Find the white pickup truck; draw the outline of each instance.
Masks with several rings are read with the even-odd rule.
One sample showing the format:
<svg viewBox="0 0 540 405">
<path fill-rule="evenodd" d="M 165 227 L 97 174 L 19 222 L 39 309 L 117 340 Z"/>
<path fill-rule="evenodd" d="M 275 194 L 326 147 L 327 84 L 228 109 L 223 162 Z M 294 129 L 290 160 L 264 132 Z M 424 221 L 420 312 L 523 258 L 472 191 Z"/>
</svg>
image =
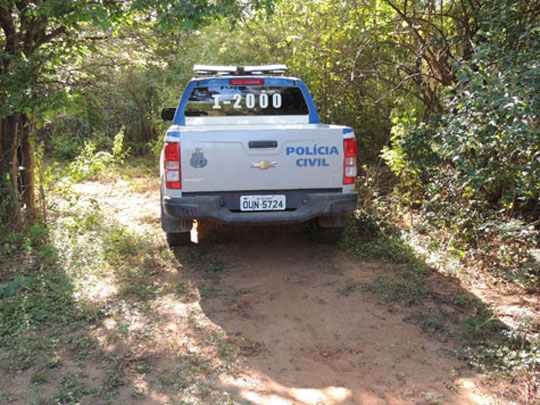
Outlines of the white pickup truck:
<svg viewBox="0 0 540 405">
<path fill-rule="evenodd" d="M 357 147 L 353 130 L 349 127 L 321 124 L 316 107 L 304 83 L 296 77 L 285 77 L 286 65 L 248 66 L 243 67 L 194 65 L 194 77 L 188 84 L 177 108 L 167 108 L 162 111 L 162 119 L 173 121 L 166 133 L 160 162 L 161 180 L 161 222 L 170 246 L 189 244 L 193 220 L 212 220 L 233 224 L 278 224 L 310 221 L 311 238 L 317 242 L 331 242 L 336 240 L 349 215 L 356 208 L 357 196 L 354 187 L 357 170 Z"/>
</svg>

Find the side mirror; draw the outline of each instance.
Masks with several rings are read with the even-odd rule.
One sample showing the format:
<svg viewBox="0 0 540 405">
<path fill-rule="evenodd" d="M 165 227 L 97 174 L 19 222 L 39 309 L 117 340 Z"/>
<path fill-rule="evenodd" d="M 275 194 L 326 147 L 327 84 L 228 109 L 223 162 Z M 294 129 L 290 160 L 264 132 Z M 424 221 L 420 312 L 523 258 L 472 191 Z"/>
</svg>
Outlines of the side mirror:
<svg viewBox="0 0 540 405">
<path fill-rule="evenodd" d="M 164 108 L 161 113 L 161 116 L 162 120 L 167 121 L 172 121 L 176 112 L 176 108 Z"/>
</svg>

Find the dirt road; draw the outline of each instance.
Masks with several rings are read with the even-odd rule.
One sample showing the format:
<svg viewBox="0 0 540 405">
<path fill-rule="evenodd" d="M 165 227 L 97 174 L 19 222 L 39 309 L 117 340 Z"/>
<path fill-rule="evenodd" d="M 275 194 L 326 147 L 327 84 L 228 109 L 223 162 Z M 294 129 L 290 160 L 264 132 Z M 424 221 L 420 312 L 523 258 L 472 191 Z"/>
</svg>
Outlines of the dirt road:
<svg viewBox="0 0 540 405">
<path fill-rule="evenodd" d="M 229 226 L 205 223 L 191 233 L 197 245 L 176 249 L 175 254 L 179 264 L 175 271 L 156 275 L 158 283 L 175 283 L 182 279 L 199 287 L 199 323 L 207 329 L 217 328 L 233 346 L 240 349 L 239 362 L 233 372 L 223 372 L 212 382 L 237 399 L 253 404 L 333 404 L 337 405 L 402 404 L 490 404 L 501 403 L 473 370 L 455 356 L 452 345 L 423 331 L 417 323 L 410 321 L 416 309 L 407 307 L 381 305 L 377 298 L 357 287 L 376 278 L 384 271 L 392 271 L 392 264 L 363 262 L 332 245 L 318 245 L 310 242 L 304 226 Z M 105 204 L 112 204 L 119 220 L 153 232 L 160 232 L 158 222 L 145 223 L 149 208 L 157 214 L 156 194 L 130 192 L 131 206 L 148 207 L 142 210 L 122 209 L 110 198 L 104 200 Z M 224 270 L 217 272 L 200 270 L 204 261 L 221 265 Z M 185 329 L 185 318 L 174 320 L 178 334 Z M 153 396 L 165 402 L 176 396 L 171 391 L 171 395 Z M 219 274 L 219 281 L 207 282 L 207 274 Z M 117 191 L 108 196 L 115 198 Z"/>
<path fill-rule="evenodd" d="M 406 308 L 389 308 L 378 303 L 375 297 L 352 287 L 376 278 L 387 264 L 363 262 L 347 255 L 334 246 L 312 244 L 302 226 L 282 227 L 230 227 L 215 225 L 200 230 L 201 246 L 210 250 L 230 269 L 219 283 L 213 298 L 201 299 L 200 306 L 210 321 L 224 330 L 228 336 L 246 339 L 250 344 L 244 355 L 245 370 L 238 376 L 222 376 L 223 387 L 256 404 L 401 404 L 431 403 L 462 404 L 492 404 L 496 402 L 471 371 L 451 354 L 451 347 L 437 339 L 431 338 L 415 324 L 407 321 L 413 310 Z"/>
<path fill-rule="evenodd" d="M 198 243 L 169 252 L 159 224 L 159 200 L 155 191 L 156 185 L 143 178 L 135 186 L 129 182 L 102 183 L 88 182 L 78 186 L 82 204 L 94 198 L 99 204 L 101 215 L 114 226 L 101 231 L 123 256 L 115 259 L 109 273 L 81 276 L 89 279 L 81 291 L 103 315 L 96 324 L 76 331 L 67 344 L 50 354 L 55 367 L 34 366 L 13 376 L 4 375 L 0 387 L 10 392 L 11 403 L 216 404 L 306 404 L 345 405 L 397 404 L 504 404 L 509 402 L 497 397 L 495 384 L 488 383 L 456 355 L 454 344 L 444 336 L 427 333 L 415 319 L 415 307 L 381 305 L 376 295 L 366 292 L 361 286 L 374 280 L 383 273 L 392 275 L 393 264 L 362 261 L 345 253 L 336 246 L 312 244 L 303 225 L 273 227 L 202 225 L 191 234 Z M 431 282 L 441 289 L 451 288 L 465 294 L 458 285 L 450 286 L 436 277 Z M 157 251 L 165 252 L 158 265 L 148 258 Z M 452 308 L 447 306 L 437 313 L 448 314 L 447 322 L 452 322 Z M 39 398 L 54 398 L 47 402 L 39 402 Z"/>
</svg>

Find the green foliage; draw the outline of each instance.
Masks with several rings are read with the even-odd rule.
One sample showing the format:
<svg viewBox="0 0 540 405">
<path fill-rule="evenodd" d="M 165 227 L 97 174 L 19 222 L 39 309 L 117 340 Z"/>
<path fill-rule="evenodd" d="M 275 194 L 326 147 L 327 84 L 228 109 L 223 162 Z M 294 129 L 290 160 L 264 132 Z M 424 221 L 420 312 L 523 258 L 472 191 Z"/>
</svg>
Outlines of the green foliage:
<svg viewBox="0 0 540 405">
<path fill-rule="evenodd" d="M 440 394 L 436 394 L 431 392 L 425 392 L 427 393 L 423 393 L 424 399 L 426 402 L 426 404 L 433 405 L 443 405 L 444 403 L 444 395 Z"/>
<path fill-rule="evenodd" d="M 401 264 L 411 264 L 418 263 L 414 251 L 401 240 L 398 230 L 369 210 L 358 210 L 351 217 L 347 226 L 343 231 L 339 243 L 342 248 L 347 251 L 361 257 L 373 260 L 384 260 Z"/>
<path fill-rule="evenodd" d="M 2 238 L 5 243 L 10 243 L 9 256 L 0 256 L 0 279 L 4 280 L 0 286 L 0 348 L 7 348 L 11 354 L 6 366 L 21 369 L 30 366 L 44 351 L 57 349 L 59 339 L 55 339 L 55 330 L 45 333 L 39 333 L 54 324 L 59 328 L 75 327 L 78 322 L 84 321 L 86 315 L 77 308 L 72 296 L 73 287 L 68 277 L 58 271 L 58 253 L 55 247 L 49 244 L 48 230 L 40 224 L 19 232 L 6 232 Z M 21 265 L 21 256 L 26 259 Z"/>
<path fill-rule="evenodd" d="M 135 296 L 142 300 L 147 300 L 155 297 L 159 288 L 149 277 L 149 274 L 164 265 L 164 251 L 163 246 L 159 246 L 156 240 L 149 235 L 138 235 L 121 226 L 113 226 L 111 227 L 98 227 L 97 231 L 102 237 L 100 249 L 103 261 L 114 270 L 121 287 L 119 291 L 119 296 Z"/>
<path fill-rule="evenodd" d="M 413 250 L 402 241 L 397 230 L 381 219 L 372 212 L 359 210 L 351 218 L 347 226 L 343 231 L 340 241 L 340 246 L 348 252 L 370 260 L 385 260 L 397 264 L 398 268 L 393 271 L 381 276 L 370 282 L 362 284 L 364 291 L 376 294 L 382 302 L 387 303 L 401 302 L 407 305 L 415 305 L 420 303 L 430 294 L 430 290 L 425 287 L 426 280 L 430 273 L 429 269 L 421 259 L 417 257 Z M 356 288 L 356 284 L 349 284 L 339 292 L 344 295 L 349 295 Z"/>
<path fill-rule="evenodd" d="M 96 152 L 96 147 L 92 142 L 88 142 L 84 147 L 80 155 L 70 165 L 70 177 L 76 182 L 86 179 L 106 170 L 109 165 L 113 162 L 113 157 L 110 153 L 103 151 Z"/>
<path fill-rule="evenodd" d="M 446 319 L 441 313 L 437 312 L 427 312 L 417 311 L 413 314 L 413 318 L 417 320 L 424 331 L 435 331 L 443 333 L 448 333 L 445 326 L 446 324 Z"/>
<path fill-rule="evenodd" d="M 160 155 L 163 148 L 164 142 L 164 137 L 159 137 L 147 143 L 147 146 L 151 154 L 151 156 L 156 160 L 154 161 L 159 161 Z"/>
<path fill-rule="evenodd" d="M 420 177 L 424 173 L 430 174 L 429 169 L 441 163 L 441 158 L 431 149 L 432 141 L 432 130 L 428 123 L 422 121 L 412 113 L 407 111 L 403 112 L 396 109 L 393 112 L 392 143 L 391 147 L 385 146 L 382 151 L 382 156 L 390 168 L 401 178 L 411 178 Z"/>
<path fill-rule="evenodd" d="M 68 372 L 59 379 L 56 390 L 50 399 L 51 403 L 58 403 L 62 404 L 67 403 L 79 403 L 81 399 L 93 391 L 85 384 L 81 380 L 81 376 L 76 373 Z"/>
<path fill-rule="evenodd" d="M 381 302 L 389 304 L 394 303 L 402 303 L 409 306 L 419 304 L 423 302 L 425 298 L 429 296 L 430 290 L 424 286 L 428 274 L 420 268 L 413 266 L 403 266 L 394 274 L 390 274 L 385 277 L 381 276 L 371 282 L 364 284 L 363 289 L 378 296 Z"/>
<path fill-rule="evenodd" d="M 466 57 L 454 59 L 452 70 L 455 83 L 442 100 L 443 113 L 425 118 L 410 111 L 394 110 L 392 145 L 383 149 L 383 158 L 401 180 L 393 198 L 404 208 L 418 209 L 423 222 L 438 232 L 442 229 L 449 231 L 448 248 L 466 265 L 488 270 L 497 277 L 532 286 L 538 284 L 540 264 L 533 254 L 537 244 L 540 191 L 540 75 L 537 56 L 540 52 L 540 26 L 527 11 L 528 3 L 503 0 L 490 0 L 472 15 L 480 23 L 475 38 L 475 45 Z"/>
<path fill-rule="evenodd" d="M 5 284 L 0 284 L 0 300 L 4 298 L 10 297 L 15 295 L 23 289 L 28 287 L 34 279 L 31 277 L 27 277 L 20 275 L 15 278 L 17 279 Z"/>
<path fill-rule="evenodd" d="M 156 132 L 151 115 L 157 108 L 147 108 L 148 101 L 154 101 L 156 92 L 151 85 L 137 86 L 133 84 L 133 67 L 139 63 L 146 64 L 156 50 L 176 46 L 161 38 L 173 31 L 184 33 L 198 28 L 210 22 L 227 18 L 239 19 L 243 13 L 253 13 L 263 9 L 271 11 L 274 0 L 238 1 L 234 0 L 200 1 L 175 0 L 171 1 L 153 0 L 105 1 L 98 4 L 90 0 L 68 2 L 61 0 L 44 0 L 37 3 L 8 1 L 0 3 L 0 26 L 2 33 L 0 52 L 0 65 L 2 69 L 0 76 L 0 140 L 2 157 L 0 167 L 0 208 L 20 226 L 24 220 L 22 213 L 24 198 L 29 214 L 29 223 L 35 217 L 34 202 L 31 198 L 34 194 L 32 145 L 36 129 L 44 129 L 56 113 L 64 115 L 67 110 L 74 114 L 66 119 L 82 125 L 64 125 L 66 131 L 53 131 L 53 139 L 61 132 L 66 137 L 56 142 L 57 154 L 73 156 L 79 147 L 92 142 L 90 134 L 102 133 L 109 139 L 121 129 L 123 123 L 138 122 L 143 145 L 152 139 Z M 108 74 L 123 65 L 130 67 L 124 70 L 123 93 L 130 95 L 130 100 L 137 108 L 129 110 L 132 116 L 118 121 L 117 108 L 87 108 L 93 105 L 110 106 L 99 99 L 112 99 L 119 87 L 115 74 L 104 75 L 100 68 L 108 67 Z M 103 52 L 103 43 L 114 44 L 112 53 Z M 150 48 L 139 38 L 153 38 Z M 92 127 L 102 126 L 103 131 L 88 131 Z M 90 122 L 83 115 L 92 115 L 92 125 L 85 125 Z M 156 81 L 137 80 L 137 82 L 155 84 Z M 157 69 L 144 72 L 142 76 L 155 73 Z M 83 92 L 83 101 L 73 102 Z M 138 87 L 144 87 L 145 94 L 140 94 Z M 27 172 L 17 169 L 23 166 Z M 78 132 L 84 136 L 73 136 Z"/>
<path fill-rule="evenodd" d="M 47 227 L 41 223 L 38 224 L 31 226 L 19 231 L 15 230 L 4 230 L 0 236 L 0 259 L 9 258 L 14 252 L 21 251 L 31 254 L 39 247 L 41 248 L 43 243 L 47 241 L 48 233 Z"/>
<path fill-rule="evenodd" d="M 72 183 L 119 171 L 129 153 L 159 156 L 166 124 L 158 120 L 161 107 L 176 106 L 195 62 L 226 64 L 288 63 L 291 74 L 305 79 L 324 121 L 352 126 L 358 138 L 362 163 L 375 161 L 382 147 L 385 160 L 401 181 L 390 198 L 400 203 L 386 207 L 395 218 L 406 209 L 420 217 L 400 224 L 437 239 L 441 249 L 458 258 L 466 268 L 488 268 L 503 279 L 537 288 L 540 278 L 538 258 L 530 254 L 537 245 L 539 188 L 539 26 L 527 1 L 489 0 L 473 10 L 468 2 L 348 1 L 315 0 L 275 3 L 269 0 L 211 2 L 142 0 L 107 2 L 96 8 L 94 2 L 46 0 L 36 8 L 27 7 L 15 21 L 23 34 L 31 23 L 47 17 L 43 35 L 62 27 L 66 29 L 31 53 L 1 47 L 0 56 L 12 69 L 0 75 L 0 120 L 17 111 L 30 118 L 38 132 L 38 183 L 46 195 L 54 191 L 62 195 L 61 216 L 53 227 L 55 246 L 50 243 L 46 226 L 0 234 L 0 347 L 10 353 L 9 367 L 24 368 L 36 361 L 38 355 L 59 350 L 66 341 L 85 355 L 95 349 L 90 339 L 59 338 L 58 328 L 64 333 L 103 313 L 113 317 L 130 310 L 130 300 L 139 300 L 144 311 L 165 287 L 152 282 L 153 271 L 163 268 L 168 250 L 156 238 L 107 221 L 96 199 L 84 201 L 73 192 Z M 396 268 L 361 286 L 349 279 L 337 293 L 348 297 L 362 287 L 387 303 L 422 304 L 432 293 L 425 282 L 431 272 L 404 241 L 401 231 L 382 219 L 376 209 L 358 211 L 343 233 L 340 246 L 364 259 L 389 261 Z M 511 335 L 505 342 L 478 344 L 497 329 L 492 312 L 479 306 L 466 315 L 461 333 L 476 344 L 469 354 L 470 363 L 487 370 L 495 368 L 506 373 L 538 371 L 538 340 Z M 183 264 L 202 272 L 201 297 L 217 297 L 217 284 L 226 267 L 199 249 L 188 252 Z M 112 302 L 90 314 L 79 308 L 95 280 L 110 276 L 118 287 L 118 303 Z M 176 389 L 189 388 L 208 396 L 208 386 L 195 386 L 194 372 L 206 373 L 208 364 L 187 358 L 167 381 Z M 92 392 L 76 374 L 63 377 L 49 402 L 83 402 Z M 418 313 L 416 318 L 425 330 L 445 331 L 448 326 L 439 313 Z M 9 182 L 0 189 L 0 223 L 5 222 L 4 208 L 14 190 Z M 216 335 L 211 341 L 220 357 L 231 352 L 230 344 Z M 190 284 L 179 284 L 176 293 L 198 299 Z M 108 384 L 114 390 L 122 383 L 120 374 L 112 368 Z M 468 296 L 457 295 L 454 304 L 469 310 Z M 124 337 L 131 335 L 127 323 L 120 323 L 117 332 Z M 425 393 L 426 402 L 440 403 L 441 395 Z M 37 385 L 44 381 L 39 371 L 31 379 Z M 2 173 L 2 180 L 11 179 L 18 173 Z M 148 187 L 144 178 L 136 187 Z M 14 2 L 0 5 L 2 12 Z M 234 26 L 224 16 L 236 18 Z"/>
<path fill-rule="evenodd" d="M 10 172 L 0 177 L 0 225 L 8 223 L 10 220 L 9 209 L 14 203 L 16 193 L 15 188 L 12 181 L 13 175 L 13 171 L 8 171 Z"/>
<path fill-rule="evenodd" d="M 65 199 L 72 205 L 76 203 L 77 196 L 71 192 L 71 188 L 74 183 L 80 182 L 98 176 L 106 175 L 119 168 L 124 162 L 130 152 L 130 148 L 124 146 L 124 130 L 122 127 L 115 136 L 111 143 L 108 143 L 108 149 L 98 149 L 97 144 L 93 141 L 87 141 L 82 148 L 79 154 L 66 166 L 63 161 L 59 160 L 52 161 L 46 166 L 42 159 L 38 159 L 38 171 L 40 175 L 38 179 L 38 186 L 43 187 L 46 192 L 55 192 L 65 194 Z M 91 204 L 97 204 L 97 200 L 92 200 Z"/>
<path fill-rule="evenodd" d="M 469 363 L 483 371 L 487 371 L 491 369 L 503 374 L 512 375 L 517 375 L 521 372 L 537 373 L 540 368 L 540 342 L 537 336 L 523 346 L 523 338 L 510 333 L 503 342 L 494 342 L 486 339 L 482 344 L 469 347 L 467 351 L 469 358 Z"/>
<path fill-rule="evenodd" d="M 491 323 L 495 320 L 494 315 L 491 310 L 484 310 L 472 316 L 467 317 L 464 322 L 464 327 L 467 332 L 474 337 L 478 337 L 481 333 L 483 331 L 489 328 Z"/>
<path fill-rule="evenodd" d="M 384 152 L 385 159 L 395 172 L 402 177 L 416 177 L 426 180 L 428 197 L 449 198 L 470 201 L 479 207 L 485 206 L 510 213 L 518 212 L 537 215 L 537 202 L 540 197 L 540 163 L 538 146 L 540 142 L 540 91 L 540 73 L 537 56 L 540 51 L 540 26 L 528 22 L 513 2 L 492 0 L 479 11 L 485 22 L 478 35 L 478 43 L 470 59 L 456 60 L 453 67 L 457 85 L 446 99 L 445 108 L 446 112 L 425 122 L 409 119 L 402 115 L 394 121 L 392 148 L 387 148 Z"/>
<path fill-rule="evenodd" d="M 48 271 L 32 277 L 26 277 L 22 288 L 10 295 L 5 296 L 0 303 L 2 326 L 0 333 L 0 342 L 4 345 L 12 345 L 11 339 L 16 335 L 27 332 L 31 335 L 33 330 L 44 325 L 49 321 L 62 323 L 71 319 L 69 310 L 71 305 L 70 294 L 72 288 L 67 280 L 60 275 Z"/>
<path fill-rule="evenodd" d="M 203 26 L 211 21 L 230 16 L 238 18 L 244 10 L 272 10 L 273 0 L 257 0 L 249 2 L 224 1 L 208 2 L 187 1 L 135 0 L 124 2 L 107 2 L 96 8 L 93 1 L 66 2 L 61 0 L 47 0 L 34 7 L 26 7 L 8 3 L 1 5 L 2 12 L 8 13 L 15 30 L 12 34 L 24 34 L 28 31 L 36 37 L 29 37 L 38 42 L 34 44 L 27 44 L 32 53 L 19 48 L 2 47 L 1 60 L 9 60 L 10 74 L 1 76 L 0 89 L 4 102 L 0 109 L 0 117 L 5 117 L 12 113 L 12 108 L 47 119 L 54 105 L 65 105 L 61 98 L 71 92 L 63 86 L 54 86 L 59 72 L 62 76 L 74 74 L 68 68 L 81 63 L 88 54 L 97 51 L 96 43 L 85 38 L 94 34 L 104 34 L 116 37 L 123 27 L 147 29 L 153 25 L 162 32 L 169 32 L 173 30 L 190 30 Z M 140 19 L 148 14 L 155 16 L 150 19 Z M 36 78 L 48 79 L 44 82 L 36 82 Z M 54 31 L 54 35 L 46 33 Z"/>
</svg>

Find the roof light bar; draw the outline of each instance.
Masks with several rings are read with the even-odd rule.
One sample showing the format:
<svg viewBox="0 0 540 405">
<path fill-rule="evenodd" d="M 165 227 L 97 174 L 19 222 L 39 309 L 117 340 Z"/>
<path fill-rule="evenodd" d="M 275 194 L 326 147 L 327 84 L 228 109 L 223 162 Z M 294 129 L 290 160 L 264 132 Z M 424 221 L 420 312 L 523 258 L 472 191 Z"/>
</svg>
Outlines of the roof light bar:
<svg viewBox="0 0 540 405">
<path fill-rule="evenodd" d="M 195 64 L 193 67 L 194 76 L 211 75 L 248 75 L 271 74 L 284 74 L 288 70 L 285 64 L 262 65 L 258 66 L 236 66 L 214 65 L 205 65 Z"/>
</svg>

